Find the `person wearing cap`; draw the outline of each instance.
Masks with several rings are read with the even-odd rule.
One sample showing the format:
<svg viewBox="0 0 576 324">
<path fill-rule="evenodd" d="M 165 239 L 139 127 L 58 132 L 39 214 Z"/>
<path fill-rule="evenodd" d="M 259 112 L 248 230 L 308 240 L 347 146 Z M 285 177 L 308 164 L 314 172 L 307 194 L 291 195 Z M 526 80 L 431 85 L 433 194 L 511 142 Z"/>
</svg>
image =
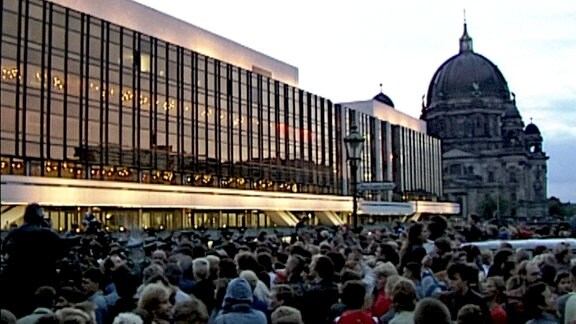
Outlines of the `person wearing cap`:
<svg viewBox="0 0 576 324">
<path fill-rule="evenodd" d="M 234 323 L 235 324 L 266 324 L 267 320 L 265 314 L 252 308 L 253 297 L 253 293 L 248 282 L 242 278 L 235 278 L 228 285 L 222 306 L 222 310 L 218 314 L 214 320 L 214 324 Z"/>
<path fill-rule="evenodd" d="M 31 300 L 36 290 L 42 286 L 54 286 L 57 277 L 56 264 L 60 257 L 64 255 L 63 243 L 59 235 L 50 228 L 49 220 L 45 218 L 43 210 L 38 204 L 34 203 L 26 207 L 24 215 L 24 224 L 8 233 L 5 239 L 4 251 L 7 255 L 5 272 L 2 277 L 2 307 L 10 310 L 18 317 L 30 314 L 33 310 L 33 305 L 27 301 Z"/>
</svg>

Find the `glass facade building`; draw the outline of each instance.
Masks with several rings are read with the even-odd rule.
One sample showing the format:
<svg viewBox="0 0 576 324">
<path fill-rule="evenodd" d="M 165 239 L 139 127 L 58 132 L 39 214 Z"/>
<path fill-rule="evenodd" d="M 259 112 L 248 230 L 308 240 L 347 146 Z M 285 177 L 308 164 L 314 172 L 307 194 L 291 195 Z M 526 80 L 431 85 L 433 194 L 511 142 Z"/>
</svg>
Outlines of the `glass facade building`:
<svg viewBox="0 0 576 324">
<path fill-rule="evenodd" d="M 337 225 L 346 222 L 353 202 L 348 193 L 348 173 L 343 140 L 355 122 L 367 139 L 359 177 L 362 182 L 395 182 L 396 189 L 383 192 L 364 192 L 362 199 L 405 202 L 415 197 L 441 195 L 438 140 L 380 117 L 365 114 L 298 88 L 296 68 L 208 32 L 127 0 L 108 0 L 80 2 L 61 0 L 0 0 L 1 9 L 0 152 L 2 183 L 2 220 L 21 217 L 24 204 L 34 201 L 44 204 L 55 226 L 66 230 L 74 223 L 80 223 L 84 211 L 91 210 L 108 226 L 171 228 L 294 226 L 301 215 L 311 217 L 310 222 Z"/>
<path fill-rule="evenodd" d="M 170 184 L 337 195 L 341 194 L 341 133 L 338 129 L 340 111 L 328 100 L 276 80 L 118 25 L 45 1 L 2 0 L 1 81 L 2 109 L 1 142 L 3 173 L 39 176 Z"/>
</svg>

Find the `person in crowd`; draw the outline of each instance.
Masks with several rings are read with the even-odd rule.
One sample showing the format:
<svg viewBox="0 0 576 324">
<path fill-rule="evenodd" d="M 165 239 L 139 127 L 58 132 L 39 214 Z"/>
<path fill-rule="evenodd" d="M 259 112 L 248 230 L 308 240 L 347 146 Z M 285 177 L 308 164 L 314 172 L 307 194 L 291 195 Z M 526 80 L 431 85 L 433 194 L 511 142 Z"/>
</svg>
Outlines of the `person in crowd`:
<svg viewBox="0 0 576 324">
<path fill-rule="evenodd" d="M 393 302 L 395 311 L 395 316 L 387 323 L 392 324 L 410 324 L 414 322 L 414 310 L 418 299 L 415 285 L 410 279 L 402 279 L 396 283 L 392 289 L 391 294 L 391 298 Z"/>
<path fill-rule="evenodd" d="M 202 301 L 210 314 L 215 305 L 214 294 L 215 289 L 213 281 L 209 280 L 210 273 L 209 262 L 205 257 L 201 257 L 193 260 L 193 270 L 195 281 L 196 281 L 193 287 L 191 292 L 194 296 Z"/>
<path fill-rule="evenodd" d="M 393 275 L 398 275 L 396 267 L 390 262 L 386 262 L 376 266 L 374 269 L 374 273 L 376 277 L 376 288 L 374 291 L 373 304 L 371 310 L 372 315 L 379 318 L 385 314 L 391 309 L 392 301 L 386 293 L 386 289 L 385 289 L 388 278 Z"/>
<path fill-rule="evenodd" d="M 300 311 L 294 307 L 286 306 L 281 306 L 274 310 L 271 316 L 271 324 L 303 324 L 302 316 Z"/>
<path fill-rule="evenodd" d="M 182 277 L 178 285 L 182 291 L 183 291 L 187 294 L 192 294 L 192 287 L 194 286 L 195 282 L 193 270 L 193 258 L 188 255 L 183 255 L 178 262 L 178 264 L 182 272 Z"/>
<path fill-rule="evenodd" d="M 469 304 L 478 305 L 482 311 L 486 323 L 490 323 L 490 313 L 487 305 L 482 296 L 478 292 L 471 288 L 470 283 L 478 281 L 478 271 L 476 267 L 463 263 L 453 263 L 447 270 L 452 291 L 448 297 L 446 302 L 451 312 L 451 316 L 453 320 L 457 320 L 458 311 L 465 305 Z"/>
<path fill-rule="evenodd" d="M 173 306 L 170 300 L 171 293 L 170 289 L 167 285 L 160 283 L 151 283 L 144 286 L 144 287 L 137 304 L 138 309 L 140 310 L 149 317 L 152 323 L 157 324 L 169 324 L 172 320 L 172 310 Z"/>
<path fill-rule="evenodd" d="M 53 287 L 49 286 L 43 286 L 38 288 L 34 295 L 34 303 L 36 308 L 31 314 L 23 317 L 18 320 L 18 324 L 32 324 L 36 323 L 39 319 L 45 315 L 55 315 L 54 311 L 58 295 L 56 291 Z"/>
<path fill-rule="evenodd" d="M 168 262 L 164 268 L 164 274 L 170 285 L 171 290 L 175 293 L 174 298 L 175 304 L 186 301 L 190 301 L 191 297 L 180 289 L 178 285 L 182 278 L 182 273 L 177 263 L 172 262 Z"/>
<path fill-rule="evenodd" d="M 548 324 L 559 323 L 559 319 L 556 315 L 557 307 L 553 294 L 547 285 L 541 281 L 533 284 L 528 287 L 524 296 L 523 297 L 523 301 L 529 321 L 525 324 Z"/>
<path fill-rule="evenodd" d="M 572 291 L 570 273 L 567 271 L 562 271 L 558 273 L 557 273 L 555 278 L 554 281 L 554 293 L 558 296 L 562 296 L 571 292 Z"/>
<path fill-rule="evenodd" d="M 193 298 L 189 300 L 179 303 L 174 306 L 173 315 L 173 324 L 204 324 L 208 323 L 209 318 L 209 314 L 207 309 L 203 302 L 197 298 Z"/>
<path fill-rule="evenodd" d="M 490 311 L 490 316 L 493 324 L 504 324 L 508 323 L 507 314 L 501 304 L 504 302 L 505 296 L 505 283 L 502 277 L 490 277 L 486 279 L 485 284 L 484 291 L 487 305 Z"/>
<path fill-rule="evenodd" d="M 120 313 L 114 317 L 112 324 L 144 324 L 144 322 L 142 318 L 136 314 L 131 312 L 122 312 L 124 313 Z"/>
<path fill-rule="evenodd" d="M 250 324 L 263 324 L 267 323 L 265 314 L 252 308 L 253 294 L 248 282 L 242 278 L 235 278 L 228 285 L 222 306 L 222 308 L 216 316 L 213 323 L 218 324 L 230 323 L 239 324 L 247 323 Z"/>
<path fill-rule="evenodd" d="M 104 274 L 100 268 L 90 268 L 83 273 L 82 281 L 82 285 L 83 291 L 86 296 L 88 301 L 92 303 L 96 306 L 95 312 L 97 324 L 104 324 L 108 323 L 109 317 L 108 303 L 104 297 L 101 287 L 104 278 Z"/>
<path fill-rule="evenodd" d="M 404 277 L 410 280 L 414 284 L 418 298 L 423 298 L 423 294 L 421 282 L 421 264 L 410 262 L 411 263 L 407 263 L 403 270 L 403 277 Z"/>
<path fill-rule="evenodd" d="M 270 279 L 266 272 L 258 262 L 255 256 L 250 252 L 244 252 L 236 255 L 235 258 L 237 269 L 238 274 L 245 270 L 251 270 L 257 275 L 258 279 L 256 286 L 254 290 L 254 294 L 259 299 L 267 303 L 270 296 L 270 291 L 264 282 L 265 281 L 269 281 Z"/>
<path fill-rule="evenodd" d="M 249 284 L 252 291 L 254 292 L 257 286 L 258 278 L 254 272 L 250 270 L 245 270 L 239 273 L 239 277 L 245 279 Z M 268 312 L 268 303 L 260 299 L 253 293 L 253 299 L 252 306 L 253 308 L 262 312 L 268 317 L 269 313 Z"/>
<path fill-rule="evenodd" d="M 504 277 L 504 273 L 503 266 L 505 262 L 509 261 L 513 261 L 514 257 L 514 251 L 511 249 L 505 248 L 497 251 L 494 256 L 493 262 L 489 269 L 487 276 L 489 277 L 496 276 L 500 276 Z"/>
<path fill-rule="evenodd" d="M 452 324 L 450 312 L 447 306 L 437 298 L 428 297 L 420 300 L 416 305 L 414 312 L 414 324 Z"/>
<path fill-rule="evenodd" d="M 60 323 L 88 324 L 94 324 L 94 319 L 90 313 L 85 310 L 75 307 L 66 307 L 56 311 L 56 315 Z"/>
<path fill-rule="evenodd" d="M 308 276 L 309 284 L 304 293 L 302 313 L 305 323 L 323 323 L 327 321 L 330 316 L 330 310 L 332 305 L 338 302 L 338 287 L 334 282 L 334 265 L 330 258 L 324 255 L 317 254 L 312 259 L 310 267 L 310 272 Z"/>
<path fill-rule="evenodd" d="M 13 312 L 18 318 L 30 314 L 33 310 L 33 305 L 28 301 L 40 286 L 51 286 L 55 288 L 57 276 L 57 261 L 65 255 L 64 242 L 57 233 L 50 228 L 50 223 L 39 204 L 33 203 L 25 208 L 23 225 L 10 231 L 3 241 L 3 252 L 6 256 L 6 263 L 1 279 L 2 294 L 0 294 L 0 304 L 5 308 Z"/>
<path fill-rule="evenodd" d="M 427 242 L 428 234 L 427 230 L 422 223 L 415 223 L 409 228 L 408 233 L 407 239 L 404 244 L 400 253 L 400 260 L 399 269 L 403 269 L 407 263 L 414 262 L 420 264 L 422 260 L 427 254 L 426 250 L 424 249 L 423 244 Z"/>
<path fill-rule="evenodd" d="M 341 294 L 341 302 L 345 305 L 347 310 L 343 312 L 341 316 L 337 317 L 333 322 L 337 324 L 358 323 L 378 323 L 378 318 L 372 317 L 370 313 L 364 309 L 366 293 L 365 285 L 360 281 L 356 280 L 354 281 L 349 281 L 344 284 Z"/>
<path fill-rule="evenodd" d="M 273 312 L 277 308 L 281 306 L 289 306 L 294 307 L 294 293 L 290 285 L 282 284 L 278 284 L 273 286 L 272 285 L 271 296 L 269 301 L 268 308 L 269 313 Z"/>
<path fill-rule="evenodd" d="M 473 304 L 469 304 L 464 306 L 458 311 L 456 324 L 486 324 L 484 315 L 483 315 L 482 311 L 479 306 Z"/>
<path fill-rule="evenodd" d="M 565 323 L 569 321 L 567 319 L 573 318 L 576 319 L 576 298 L 571 298 L 576 295 L 576 264 L 571 267 L 570 272 L 570 292 L 558 297 L 557 302 L 558 314 L 559 312 L 561 323 Z M 572 299 L 572 308 L 568 311 L 567 302 Z M 567 318 L 566 314 L 570 314 Z"/>
</svg>

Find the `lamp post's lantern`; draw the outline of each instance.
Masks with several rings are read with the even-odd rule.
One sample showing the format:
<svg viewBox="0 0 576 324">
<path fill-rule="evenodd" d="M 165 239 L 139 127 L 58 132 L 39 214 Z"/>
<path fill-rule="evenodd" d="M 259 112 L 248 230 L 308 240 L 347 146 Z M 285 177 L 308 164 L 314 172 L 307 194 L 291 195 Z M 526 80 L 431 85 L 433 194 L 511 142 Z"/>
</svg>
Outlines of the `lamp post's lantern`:
<svg viewBox="0 0 576 324">
<path fill-rule="evenodd" d="M 344 138 L 347 159 L 350 165 L 352 181 L 353 207 L 353 211 L 352 215 L 353 221 L 353 226 L 356 230 L 358 226 L 358 204 L 357 200 L 358 176 L 358 166 L 361 160 L 364 147 L 364 143 L 365 139 L 360 133 L 357 126 L 354 123 L 351 127 L 350 132 L 348 136 Z"/>
</svg>

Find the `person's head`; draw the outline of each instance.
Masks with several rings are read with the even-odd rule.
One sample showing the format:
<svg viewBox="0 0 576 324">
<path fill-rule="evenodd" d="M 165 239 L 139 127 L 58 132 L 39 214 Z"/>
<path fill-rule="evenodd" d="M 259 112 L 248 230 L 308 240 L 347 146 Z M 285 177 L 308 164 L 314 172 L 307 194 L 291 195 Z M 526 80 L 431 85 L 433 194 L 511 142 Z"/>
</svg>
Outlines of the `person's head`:
<svg viewBox="0 0 576 324">
<path fill-rule="evenodd" d="M 503 297 L 506 289 L 504 279 L 501 277 L 498 276 L 494 277 L 488 277 L 484 284 L 484 289 L 487 299 L 495 301 L 499 303 L 503 301 Z"/>
<path fill-rule="evenodd" d="M 439 300 L 435 298 L 427 297 L 429 298 L 424 298 L 417 303 L 414 312 L 414 324 L 426 324 L 430 323 L 439 324 L 452 324 L 450 312 L 448 308 L 444 303 Z"/>
<path fill-rule="evenodd" d="M 316 255 L 312 258 L 311 269 L 311 274 L 318 277 L 323 280 L 332 281 L 334 277 L 334 265 L 332 261 L 327 257 L 323 255 Z"/>
<path fill-rule="evenodd" d="M 554 256 L 557 262 L 561 264 L 569 264 L 572 257 L 572 253 L 571 253 L 569 245 L 562 243 L 561 243 L 554 247 Z"/>
<path fill-rule="evenodd" d="M 408 262 L 405 266 L 403 270 L 403 276 L 412 280 L 417 280 L 418 282 L 421 278 L 421 265 L 418 263 L 412 262 Z"/>
<path fill-rule="evenodd" d="M 467 304 L 460 309 L 457 314 L 457 324 L 486 324 L 484 320 L 484 316 L 479 306 L 471 304 Z"/>
<path fill-rule="evenodd" d="M 297 275 L 301 274 L 304 270 L 306 261 L 305 260 L 302 256 L 295 254 L 291 254 L 288 258 L 286 265 L 286 273 L 289 275 Z"/>
<path fill-rule="evenodd" d="M 392 275 L 390 276 L 389 276 L 386 282 L 384 289 L 386 296 L 390 296 L 392 292 L 393 287 L 401 280 L 405 277 L 398 275 Z"/>
<path fill-rule="evenodd" d="M 556 276 L 554 281 L 555 285 L 556 293 L 559 295 L 563 295 L 568 293 L 572 291 L 572 287 L 570 277 L 570 273 L 566 271 L 560 271 Z"/>
<path fill-rule="evenodd" d="M 408 239 L 407 243 L 410 245 L 419 244 L 425 243 L 427 239 L 429 234 L 427 229 L 426 229 L 422 223 L 416 223 L 412 225 L 411 225 L 408 231 Z"/>
<path fill-rule="evenodd" d="M 272 258 L 271 254 L 267 252 L 261 252 L 257 254 L 257 262 L 266 270 L 264 271 L 270 272 L 274 271 L 273 267 Z"/>
<path fill-rule="evenodd" d="M 114 318 L 113 323 L 114 324 L 144 324 L 144 322 L 142 318 L 136 314 L 131 312 L 125 312 L 119 314 Z"/>
<path fill-rule="evenodd" d="M 145 286 L 138 301 L 138 308 L 142 309 L 148 312 L 153 318 L 170 319 L 172 315 L 172 305 L 170 299 L 171 291 L 167 286 L 161 283 L 152 283 Z"/>
<path fill-rule="evenodd" d="M 143 281 L 145 282 L 149 280 L 151 278 L 157 276 L 164 276 L 164 268 L 160 265 L 155 263 L 151 263 L 148 267 L 144 268 L 143 273 Z"/>
<path fill-rule="evenodd" d="M 438 237 L 434 242 L 434 246 L 435 250 L 438 255 L 443 255 L 452 251 L 452 242 L 449 238 L 445 237 Z"/>
<path fill-rule="evenodd" d="M 161 264 L 165 264 L 168 260 L 168 258 L 166 252 L 162 250 L 158 249 L 158 250 L 153 251 L 151 257 L 153 261 L 158 263 Z"/>
<path fill-rule="evenodd" d="M 281 306 L 286 305 L 290 306 L 292 304 L 294 297 L 294 293 L 292 289 L 289 285 L 281 284 L 272 287 L 271 292 L 270 301 L 269 299 L 268 309 L 273 310 Z"/>
<path fill-rule="evenodd" d="M 55 307 L 59 309 L 72 306 L 73 305 L 80 302 L 85 299 L 84 294 L 78 289 L 74 287 L 68 286 L 64 286 L 59 289 L 56 303 Z"/>
<path fill-rule="evenodd" d="M 241 252 L 235 256 L 235 259 L 237 268 L 237 272 L 239 273 L 244 270 L 251 270 L 255 272 L 258 272 L 260 266 L 259 265 L 256 258 L 252 253 L 248 252 Z"/>
<path fill-rule="evenodd" d="M 207 255 L 206 258 L 208 260 L 209 264 L 209 278 L 214 279 L 216 279 L 218 275 L 219 269 L 220 259 L 218 256 L 214 255 Z"/>
<path fill-rule="evenodd" d="M 418 300 L 416 290 L 414 283 L 406 279 L 402 279 L 396 283 L 392 289 L 391 293 L 390 298 L 393 302 L 395 310 L 398 311 L 413 311 Z"/>
<path fill-rule="evenodd" d="M 362 309 L 365 301 L 366 289 L 362 281 L 349 281 L 344 284 L 342 289 L 341 298 L 342 303 L 348 308 L 346 309 L 353 310 Z"/>
<path fill-rule="evenodd" d="M 546 284 L 542 282 L 538 282 L 528 286 L 523 298 L 524 307 L 528 315 L 531 319 L 535 318 L 544 312 L 550 311 L 551 312 L 556 310 L 556 304 L 554 296 Z"/>
<path fill-rule="evenodd" d="M 243 278 L 235 278 L 229 282 L 226 291 L 223 304 L 223 308 L 228 308 L 238 304 L 251 305 L 253 301 L 253 292 L 250 287 L 249 283 Z"/>
<path fill-rule="evenodd" d="M 245 279 L 249 284 L 252 291 L 254 291 L 256 287 L 259 280 L 256 274 L 251 270 L 242 270 L 244 271 L 240 272 L 239 277 Z"/>
<path fill-rule="evenodd" d="M 41 286 L 35 291 L 34 295 L 34 299 L 36 307 L 40 307 L 52 309 L 56 304 L 57 298 L 58 300 L 58 295 L 56 291 L 53 287 L 49 286 Z"/>
<path fill-rule="evenodd" d="M 301 313 L 298 309 L 288 306 L 280 306 L 273 311 L 271 315 L 271 324 L 303 324 Z"/>
<path fill-rule="evenodd" d="M 173 317 L 173 323 L 176 324 L 204 324 L 208 322 L 209 316 L 208 311 L 206 307 L 202 301 L 196 298 L 192 298 L 191 300 L 185 301 L 179 303 L 174 306 Z"/>
<path fill-rule="evenodd" d="M 100 268 L 92 267 L 85 271 L 84 272 L 82 278 L 82 288 L 84 293 L 88 296 L 90 296 L 99 291 L 104 279 L 104 275 Z"/>
<path fill-rule="evenodd" d="M 194 278 L 193 271 L 193 260 L 190 256 L 186 255 L 184 255 L 179 259 L 178 264 L 182 272 L 183 279 L 184 278 L 188 279 L 192 279 Z"/>
<path fill-rule="evenodd" d="M 45 217 L 44 211 L 40 205 L 36 203 L 30 203 L 26 208 L 24 214 L 24 223 L 31 225 L 36 225 L 40 226 L 49 227 L 49 221 Z"/>
<path fill-rule="evenodd" d="M 471 266 L 467 264 L 463 263 L 455 263 L 450 265 L 447 271 L 448 272 L 448 276 L 452 290 L 459 294 L 466 294 L 469 288 L 471 283 L 476 282 L 478 277 L 478 270 Z"/>
<path fill-rule="evenodd" d="M 166 265 L 164 270 L 165 276 L 171 285 L 176 286 L 179 284 L 182 278 L 182 272 L 180 268 L 177 263 L 172 262 L 167 264 Z"/>
<path fill-rule="evenodd" d="M 56 315 L 60 321 L 60 323 L 88 324 L 92 324 L 93 320 L 90 314 L 83 310 L 77 308 L 68 307 L 56 310 Z"/>
<path fill-rule="evenodd" d="M 524 272 L 519 272 L 519 273 L 523 279 L 526 285 L 529 285 L 539 281 L 542 277 L 541 270 L 536 262 L 531 261 L 526 263 Z"/>
<path fill-rule="evenodd" d="M 197 280 L 203 280 L 208 278 L 210 273 L 209 262 L 206 258 L 202 257 L 201 258 L 197 258 L 193 260 L 193 268 L 194 278 Z"/>
<path fill-rule="evenodd" d="M 6 309 L 0 309 L 0 322 L 3 324 L 15 324 L 17 323 L 17 319 L 15 315 L 13 313 Z"/>
<path fill-rule="evenodd" d="M 387 278 L 393 275 L 398 275 L 398 273 L 396 267 L 390 262 L 386 262 L 376 266 L 373 270 L 374 274 L 376 278 L 376 287 L 379 291 L 385 288 L 387 280 Z"/>
</svg>

